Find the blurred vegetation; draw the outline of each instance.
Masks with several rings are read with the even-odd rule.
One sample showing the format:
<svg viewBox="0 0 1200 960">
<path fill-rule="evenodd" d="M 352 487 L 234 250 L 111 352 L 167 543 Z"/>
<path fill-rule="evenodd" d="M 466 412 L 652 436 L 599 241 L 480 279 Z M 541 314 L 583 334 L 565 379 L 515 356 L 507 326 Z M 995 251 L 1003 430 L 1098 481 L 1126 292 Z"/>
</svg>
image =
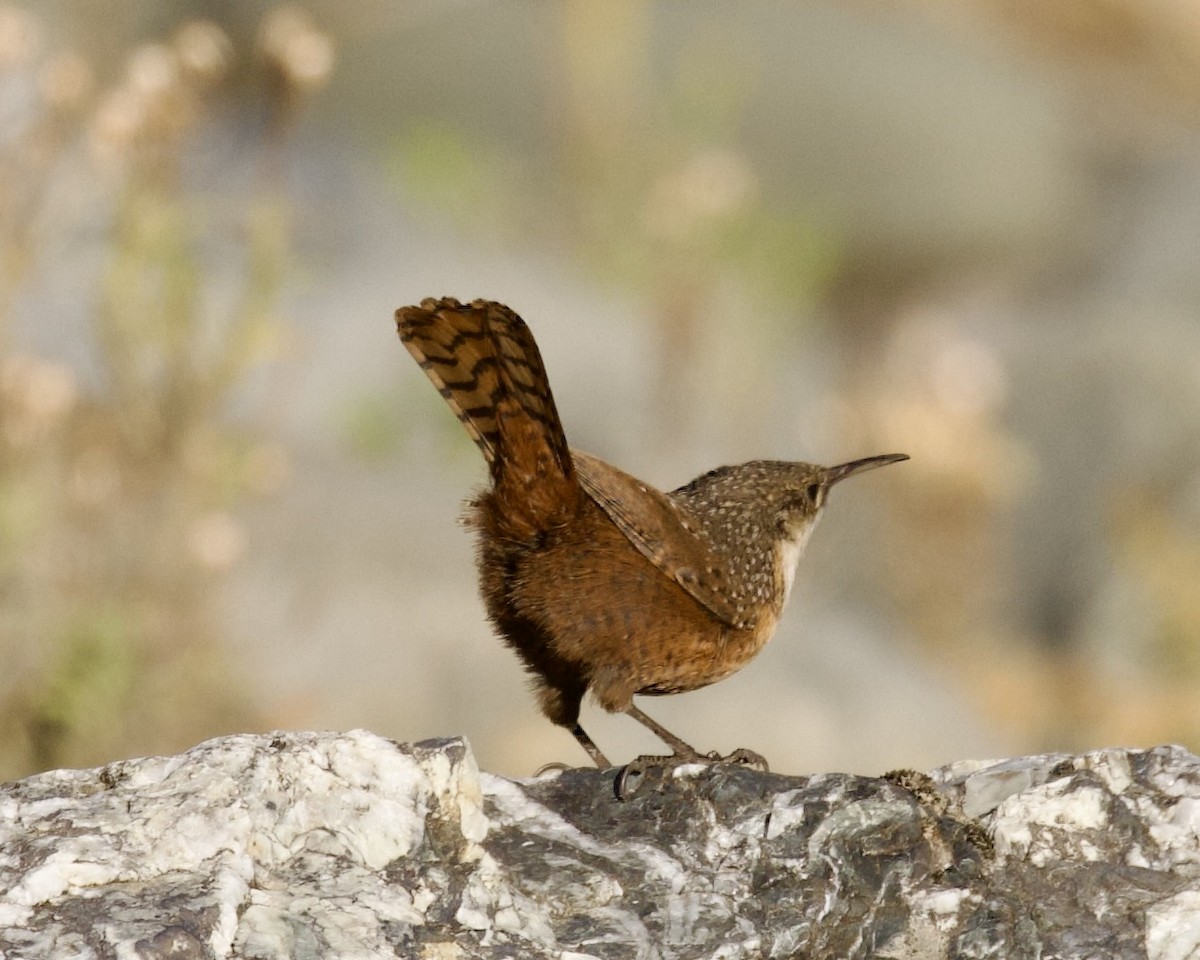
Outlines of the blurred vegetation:
<svg viewBox="0 0 1200 960">
<path fill-rule="evenodd" d="M 263 17 L 253 49 L 239 47 L 210 21 L 185 20 L 163 39 L 130 48 L 118 78 L 103 87 L 82 52 L 41 49 L 42 25 L 33 11 L 3 4 L 0 8 L 0 141 L 0 595 L 0 778 L 49 767 L 100 763 L 131 752 L 171 750 L 200 737 L 256 725 L 254 698 L 224 661 L 215 603 L 217 587 L 239 560 L 246 539 L 236 514 L 239 503 L 276 490 L 286 477 L 287 457 L 279 445 L 230 424 L 226 410 L 250 371 L 278 352 L 283 332 L 276 305 L 289 257 L 289 208 L 281 180 L 281 152 L 297 110 L 330 73 L 333 45 L 297 7 L 277 6 Z M 80 217 L 91 217 L 104 236 L 88 309 L 100 367 L 93 378 L 15 347 L 9 330 L 13 300 L 46 249 L 61 249 Z M 242 195 L 203 193 L 188 170 L 196 142 L 252 96 L 262 112 L 254 133 L 257 172 Z M 214 269 L 205 252 L 218 243 L 237 250 L 232 281 Z"/>
<path fill-rule="evenodd" d="M 769 35 L 783 7 L 738 5 L 750 28 L 718 2 L 677 8 L 644 0 L 452 7 L 310 0 L 360 79 L 335 106 L 362 121 L 352 153 L 383 136 L 395 191 L 435 225 L 558 269 L 580 271 L 642 304 L 654 366 L 643 452 L 664 462 L 752 437 L 762 452 L 787 456 L 799 442 L 836 457 L 903 449 L 913 459 L 874 487 L 879 515 L 865 518 L 861 605 L 888 606 L 930 663 L 1029 748 L 1200 739 L 1196 437 L 1183 436 L 1132 478 L 1101 457 L 1068 475 L 1051 471 L 1071 456 L 1022 431 L 1038 418 L 1064 420 L 1091 447 L 1128 446 L 1129 429 L 1081 414 L 1092 403 L 1063 344 L 1027 332 L 1026 357 L 1010 347 L 1016 319 L 1077 310 L 1072 350 L 1095 334 L 1091 305 L 1121 300 L 1118 249 L 1140 241 L 1121 232 L 1155 177 L 1195 146 L 1200 43 L 1193 5 L 1137 2 L 814 4 L 814 18 L 864 18 L 883 27 L 820 34 L 855 60 L 810 102 L 795 104 L 797 77 L 778 58 L 813 54 L 806 37 Z M 286 149 L 296 120 L 331 74 L 336 44 L 299 8 L 262 1 L 225 8 L 229 24 L 188 18 L 194 3 L 135 4 L 157 35 L 116 48 L 112 35 L 85 37 L 96 4 L 73 25 L 84 49 L 44 49 L 43 8 L 0 4 L 0 662 L 0 776 L 160 749 L 260 722 L 252 696 L 224 663 L 214 599 L 246 547 L 239 508 L 285 483 L 289 457 L 269 429 L 227 414 L 261 365 L 286 349 L 278 303 L 294 253 L 293 208 L 284 190 Z M 1065 204 L 1070 237 L 1038 223 L 1023 250 L 1006 192 L 1028 173 L 970 169 L 970 151 L 941 153 L 954 123 L 1012 124 L 1018 140 L 1045 100 L 1074 184 L 1095 207 L 1071 208 L 1052 175 L 1040 205 Z M 22 290 L 52 256 L 78 261 L 92 368 L 39 357 L 10 334 Z M 339 427 L 356 457 L 380 466 L 406 448 L 409 406 L 368 392 L 343 408 Z M 972 58 L 1020 81 L 1005 89 L 1021 101 L 991 110 L 971 81 Z M 1031 573 L 1023 537 L 1034 526 L 1070 541 Z M 1047 354 L 1058 393 L 1028 402 L 1029 354 Z M 770 405 L 800 395 L 822 398 L 779 437 Z M 802 353 L 822 381 L 809 392 L 785 389 Z M 1186 411 L 1200 402 L 1194 375 L 1164 407 Z M 454 452 L 479 467 L 456 422 L 441 415 Z M 1073 397 L 1079 408 L 1013 416 L 1019 402 L 1056 406 Z M 1079 515 L 1054 517 L 1065 477 Z M 944 54 L 958 66 L 900 62 L 925 50 Z M 915 23 L 952 39 L 911 41 Z M 428 410 L 438 402 L 426 384 L 410 381 Z M 953 75 L 965 83 L 942 100 L 937 86 Z M 877 140 L 851 124 L 895 127 Z M 887 85 L 919 74 L 890 100 Z M 466 36 L 479 23 L 510 31 Z M 1129 311 L 1148 330 L 1161 318 Z"/>
<path fill-rule="evenodd" d="M 650 446 L 660 451 L 679 451 L 713 430 L 714 420 L 701 427 L 700 412 L 718 405 L 727 413 L 714 421 L 726 428 L 753 424 L 754 394 L 746 389 L 792 325 L 807 320 L 841 265 L 840 236 L 814 210 L 778 208 L 762 190 L 762 173 L 743 140 L 744 109 L 757 84 L 753 49 L 735 43 L 714 23 L 707 23 L 667 57 L 656 61 L 650 39 L 652 5 L 624 0 L 608 4 L 571 2 L 560 5 L 546 20 L 554 35 L 556 76 L 546 106 L 552 139 L 540 149 L 477 129 L 471 116 L 424 115 L 416 104 L 394 140 L 395 178 L 407 196 L 480 240 L 514 241 L 562 251 L 603 287 L 627 290 L 649 305 L 657 407 L 673 411 Z M 760 316 L 753 338 L 728 317 Z M 747 364 L 730 364 L 726 358 L 750 351 Z"/>
</svg>

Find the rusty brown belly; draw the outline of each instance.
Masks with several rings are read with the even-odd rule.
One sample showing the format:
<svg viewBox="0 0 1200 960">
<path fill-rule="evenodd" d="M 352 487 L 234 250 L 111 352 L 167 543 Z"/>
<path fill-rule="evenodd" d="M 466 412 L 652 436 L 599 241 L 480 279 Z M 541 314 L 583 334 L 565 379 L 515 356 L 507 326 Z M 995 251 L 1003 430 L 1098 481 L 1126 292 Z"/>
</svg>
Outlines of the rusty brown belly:
<svg viewBox="0 0 1200 960">
<path fill-rule="evenodd" d="M 721 680 L 745 666 L 769 639 L 778 617 L 771 611 L 763 615 L 754 629 L 739 630 L 722 623 L 639 553 L 599 508 L 587 502 L 580 517 L 556 531 L 539 550 L 529 552 L 513 565 L 508 595 L 524 615 L 541 623 L 556 655 L 581 666 L 598 701 L 609 710 L 625 710 L 634 694 L 662 695 L 693 690 Z"/>
</svg>

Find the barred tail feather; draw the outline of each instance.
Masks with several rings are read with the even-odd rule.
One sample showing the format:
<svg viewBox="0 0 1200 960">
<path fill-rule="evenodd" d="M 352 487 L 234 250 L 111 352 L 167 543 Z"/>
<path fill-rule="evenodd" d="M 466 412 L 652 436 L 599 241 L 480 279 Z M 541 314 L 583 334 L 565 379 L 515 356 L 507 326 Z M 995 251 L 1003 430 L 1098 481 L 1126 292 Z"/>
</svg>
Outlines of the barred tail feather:
<svg viewBox="0 0 1200 960">
<path fill-rule="evenodd" d="M 572 459 L 536 343 L 520 316 L 501 304 L 478 299 L 464 306 L 455 299 L 426 299 L 418 306 L 400 308 L 395 315 L 402 342 L 429 377 L 484 454 L 497 487 L 513 485 L 529 500 L 531 512 L 540 513 L 577 487 Z"/>
</svg>

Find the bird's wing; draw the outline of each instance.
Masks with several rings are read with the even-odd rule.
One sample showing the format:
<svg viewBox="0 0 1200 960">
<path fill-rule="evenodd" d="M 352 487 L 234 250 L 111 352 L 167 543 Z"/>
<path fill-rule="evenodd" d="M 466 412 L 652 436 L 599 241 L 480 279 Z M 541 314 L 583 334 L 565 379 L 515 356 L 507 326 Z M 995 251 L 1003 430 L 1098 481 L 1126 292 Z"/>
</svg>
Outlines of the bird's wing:
<svg viewBox="0 0 1200 960">
<path fill-rule="evenodd" d="M 663 493 L 598 458 L 577 450 L 571 450 L 576 474 L 584 490 L 641 553 L 665 575 L 673 580 L 717 619 L 733 628 L 744 629 L 754 625 L 753 610 L 734 601 L 728 564 L 707 539 L 700 525 L 687 508 Z"/>
</svg>

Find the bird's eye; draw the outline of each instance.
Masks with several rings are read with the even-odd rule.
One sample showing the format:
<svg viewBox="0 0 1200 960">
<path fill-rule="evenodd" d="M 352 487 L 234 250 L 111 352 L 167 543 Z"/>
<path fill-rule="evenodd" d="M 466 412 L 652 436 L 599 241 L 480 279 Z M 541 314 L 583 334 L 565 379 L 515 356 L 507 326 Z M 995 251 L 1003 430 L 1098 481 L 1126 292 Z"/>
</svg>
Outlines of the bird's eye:
<svg viewBox="0 0 1200 960">
<path fill-rule="evenodd" d="M 814 482 L 809 485 L 806 490 L 807 495 L 810 500 L 815 503 L 817 500 L 821 489 L 819 483 Z"/>
</svg>

